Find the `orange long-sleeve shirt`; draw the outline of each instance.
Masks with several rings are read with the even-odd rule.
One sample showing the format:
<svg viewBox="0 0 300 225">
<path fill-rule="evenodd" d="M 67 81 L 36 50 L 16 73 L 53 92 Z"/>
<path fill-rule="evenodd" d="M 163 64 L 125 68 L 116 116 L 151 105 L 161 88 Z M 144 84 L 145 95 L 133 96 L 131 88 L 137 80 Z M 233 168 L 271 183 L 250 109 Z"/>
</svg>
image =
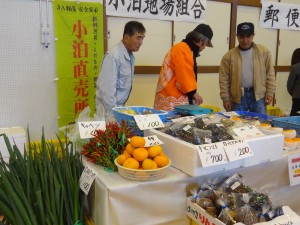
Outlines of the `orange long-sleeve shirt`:
<svg viewBox="0 0 300 225">
<path fill-rule="evenodd" d="M 167 110 L 165 111 L 173 110 L 174 106 L 180 105 L 184 105 L 189 103 L 186 93 L 193 91 L 197 89 L 197 83 L 194 71 L 194 67 L 193 54 L 191 50 L 188 45 L 184 42 L 180 42 L 172 47 L 166 55 L 161 69 L 156 91 L 155 96 L 154 108 L 161 110 Z"/>
</svg>

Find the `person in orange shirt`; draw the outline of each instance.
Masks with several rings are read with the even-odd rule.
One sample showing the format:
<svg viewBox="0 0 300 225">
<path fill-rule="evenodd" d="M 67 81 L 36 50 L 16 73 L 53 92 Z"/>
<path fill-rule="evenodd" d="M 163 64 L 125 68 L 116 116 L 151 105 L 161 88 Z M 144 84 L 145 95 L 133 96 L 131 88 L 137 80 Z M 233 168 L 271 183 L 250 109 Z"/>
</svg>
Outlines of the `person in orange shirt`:
<svg viewBox="0 0 300 225">
<path fill-rule="evenodd" d="M 173 46 L 165 56 L 158 81 L 155 95 L 154 108 L 160 110 L 164 110 L 168 111 L 173 110 L 175 106 L 191 104 L 199 105 L 203 102 L 203 98 L 197 93 L 197 67 L 196 58 L 201 55 L 199 53 L 205 49 L 205 47 L 213 47 L 211 41 L 213 36 L 213 32 L 209 25 L 204 24 L 200 24 L 192 31 L 187 34 L 185 39 L 181 42 Z"/>
</svg>

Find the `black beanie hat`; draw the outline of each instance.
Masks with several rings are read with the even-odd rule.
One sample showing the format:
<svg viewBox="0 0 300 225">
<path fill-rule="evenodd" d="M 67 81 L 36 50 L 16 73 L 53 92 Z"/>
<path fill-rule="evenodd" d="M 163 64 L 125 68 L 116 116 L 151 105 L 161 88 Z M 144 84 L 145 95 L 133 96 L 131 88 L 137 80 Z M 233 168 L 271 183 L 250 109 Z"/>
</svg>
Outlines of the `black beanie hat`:
<svg viewBox="0 0 300 225">
<path fill-rule="evenodd" d="M 211 42 L 213 36 L 213 32 L 209 25 L 203 24 L 199 24 L 194 30 L 208 38 L 209 42 L 208 40 L 208 45 L 206 46 L 210 47 L 214 47 L 213 46 Z"/>
</svg>

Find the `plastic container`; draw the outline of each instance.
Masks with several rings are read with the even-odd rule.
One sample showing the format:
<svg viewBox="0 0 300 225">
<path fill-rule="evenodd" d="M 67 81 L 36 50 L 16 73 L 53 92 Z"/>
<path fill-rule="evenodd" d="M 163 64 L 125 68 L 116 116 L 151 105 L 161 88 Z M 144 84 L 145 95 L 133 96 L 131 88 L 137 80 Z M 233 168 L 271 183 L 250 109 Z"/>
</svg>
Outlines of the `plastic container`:
<svg viewBox="0 0 300 225">
<path fill-rule="evenodd" d="M 55 140 L 46 140 L 46 145 L 48 145 L 53 144 L 53 145 L 55 149 L 60 151 L 61 149 L 60 143 L 58 139 L 53 139 Z M 36 141 L 32 142 L 27 142 L 26 146 L 29 150 L 29 146 L 30 144 L 33 149 L 35 146 L 37 150 L 40 150 L 41 149 L 41 145 L 42 145 L 41 141 Z M 66 140 L 64 139 L 60 139 L 60 140 L 62 143 L 63 147 L 67 146 L 66 145 Z"/>
<path fill-rule="evenodd" d="M 144 132 L 143 131 L 139 129 L 134 118 L 134 115 L 154 114 L 157 114 L 163 122 L 166 122 L 167 118 L 168 112 L 154 109 L 155 108 L 140 106 L 128 106 L 126 107 L 114 107 L 113 109 L 114 115 L 116 120 L 120 123 L 124 120 L 130 127 L 133 134 L 139 136 L 143 136 Z M 136 114 L 129 114 L 130 111 L 134 112 Z"/>
<path fill-rule="evenodd" d="M 200 107 L 212 109 L 213 110 L 213 114 L 214 113 L 220 112 L 220 108 L 215 106 L 208 105 L 204 104 L 201 104 Z"/>
<path fill-rule="evenodd" d="M 264 114 L 257 113 L 253 112 L 243 111 L 233 111 L 239 115 L 243 115 L 253 117 L 257 117 L 264 120 L 268 120 L 272 121 L 274 118 L 278 118 L 276 116 L 272 116 Z M 219 114 L 222 114 L 223 115 L 221 111 Z"/>
<path fill-rule="evenodd" d="M 273 116 L 278 116 L 276 117 L 280 116 L 281 112 L 280 108 L 276 106 L 272 106 L 268 105 L 267 108 L 267 114 Z"/>
<path fill-rule="evenodd" d="M 136 169 L 132 169 L 124 167 L 118 164 L 116 160 L 118 159 L 115 159 L 114 162 L 117 167 L 118 167 L 118 171 L 121 176 L 127 179 L 135 181 L 147 181 L 156 180 L 165 176 L 167 168 L 171 165 L 171 161 L 169 158 L 169 164 L 166 166 L 161 168 L 150 170 Z"/>
<path fill-rule="evenodd" d="M 180 113 L 190 115 L 194 115 L 209 114 L 213 112 L 213 110 L 208 108 L 201 107 L 197 105 L 179 105 L 174 107 L 174 110 Z"/>
<path fill-rule="evenodd" d="M 186 116 L 174 110 L 170 110 L 172 111 L 168 111 L 167 114 L 166 118 L 166 122 L 170 122 L 174 119 L 179 118 L 184 116 Z"/>
<path fill-rule="evenodd" d="M 272 125 L 275 127 L 280 127 L 284 129 L 292 129 L 296 130 L 297 136 L 298 137 L 300 137 L 300 116 L 294 116 L 290 117 L 286 117 L 274 118 L 272 121 Z"/>
</svg>

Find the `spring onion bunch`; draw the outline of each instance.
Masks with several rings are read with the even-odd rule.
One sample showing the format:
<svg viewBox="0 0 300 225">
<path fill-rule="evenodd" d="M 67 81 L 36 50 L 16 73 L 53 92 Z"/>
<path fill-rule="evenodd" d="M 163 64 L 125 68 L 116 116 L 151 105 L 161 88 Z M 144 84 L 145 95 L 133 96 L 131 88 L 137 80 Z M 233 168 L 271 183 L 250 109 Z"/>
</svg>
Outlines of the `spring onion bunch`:
<svg viewBox="0 0 300 225">
<path fill-rule="evenodd" d="M 84 217 L 83 208 L 84 193 L 79 189 L 79 179 L 83 170 L 81 154 L 74 149 L 72 143 L 63 143 L 58 136 L 59 146 L 57 147 L 51 142 L 46 141 L 43 132 L 41 140 L 41 145 L 38 147 L 30 142 L 29 131 L 28 135 L 29 142 L 23 156 L 16 145 L 11 145 L 9 139 L 5 134 L 1 134 L 4 138 L 10 156 L 9 163 L 6 162 L 0 153 L 0 214 L 4 217 L 0 224 L 11 225 L 72 225 L 77 224 L 82 221 Z"/>
</svg>

